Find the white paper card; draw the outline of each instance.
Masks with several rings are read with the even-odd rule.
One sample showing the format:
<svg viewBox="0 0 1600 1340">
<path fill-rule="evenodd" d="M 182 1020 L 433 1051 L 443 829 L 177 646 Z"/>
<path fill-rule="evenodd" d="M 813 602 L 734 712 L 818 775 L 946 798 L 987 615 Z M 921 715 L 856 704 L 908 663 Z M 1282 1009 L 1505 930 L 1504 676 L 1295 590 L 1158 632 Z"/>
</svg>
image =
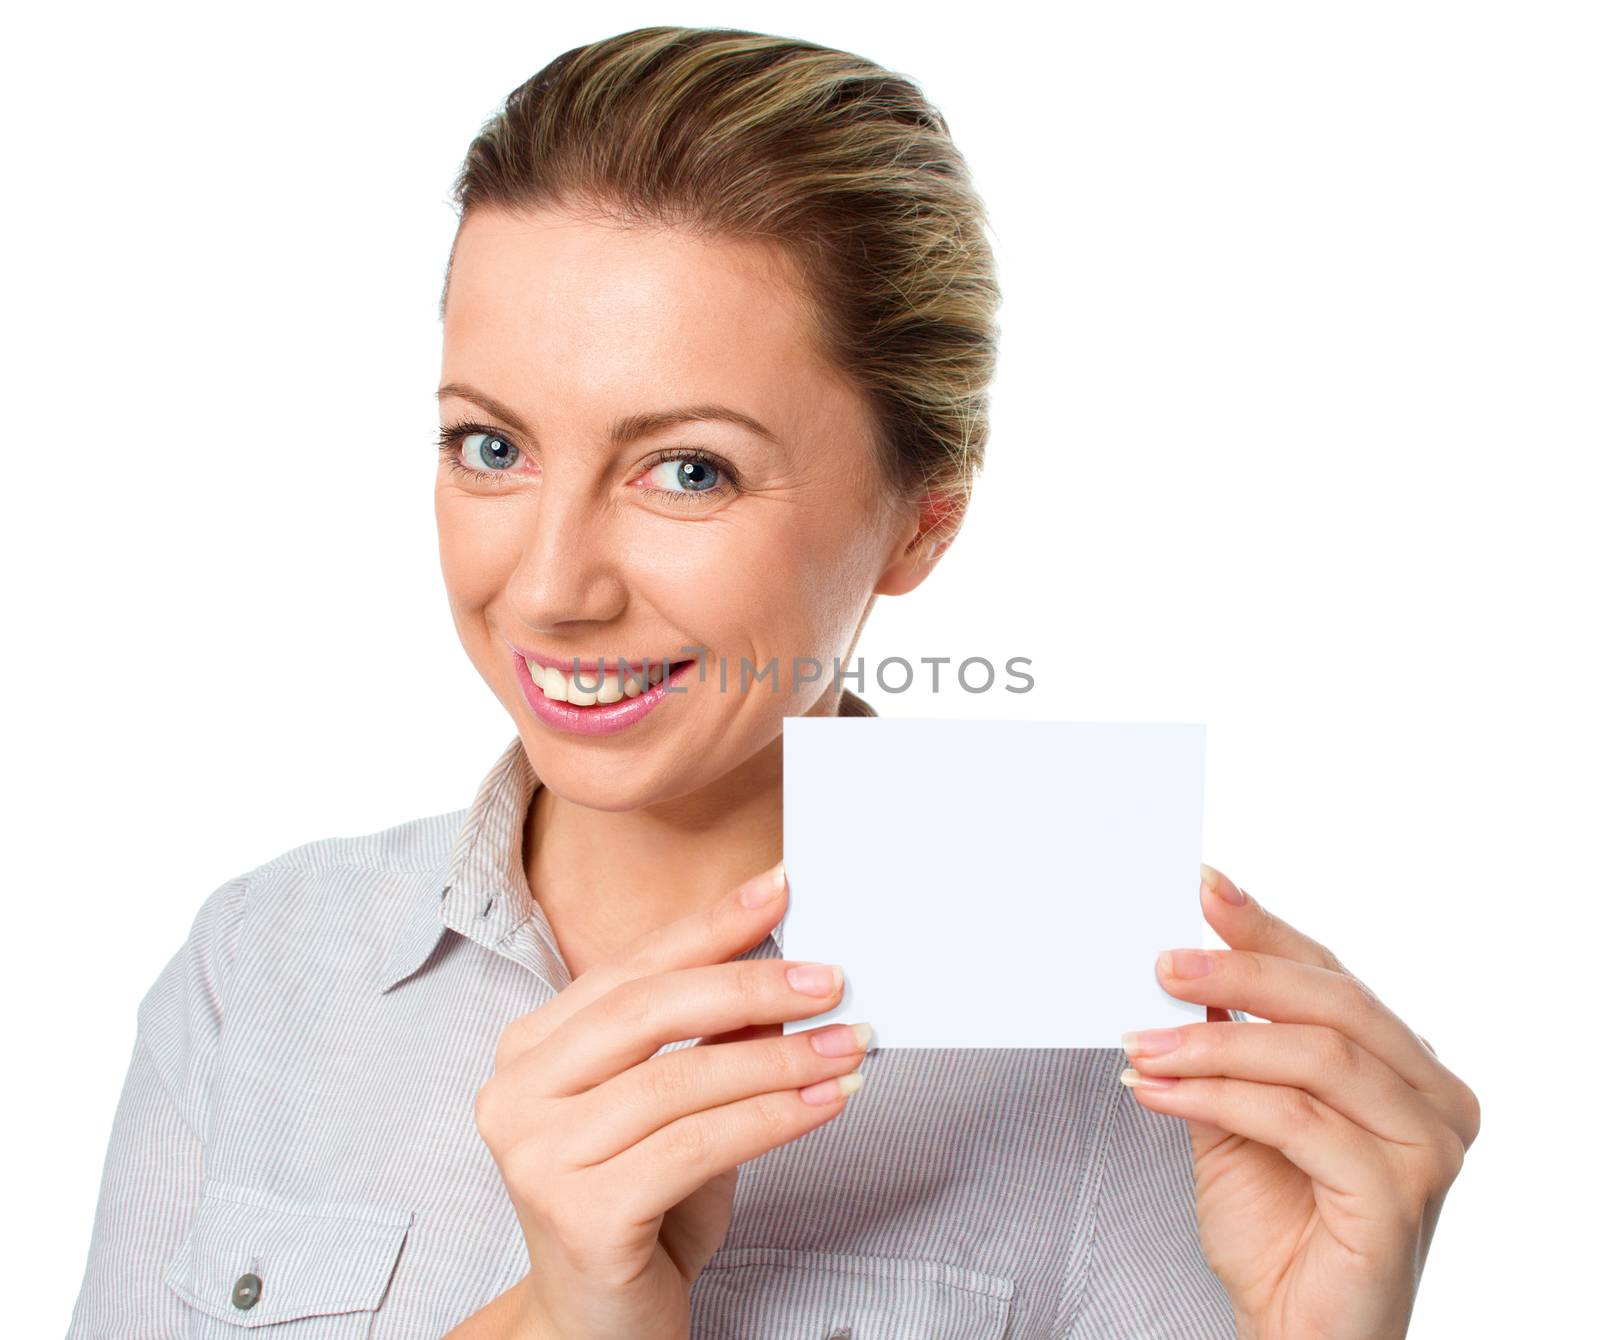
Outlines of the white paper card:
<svg viewBox="0 0 1600 1340">
<path fill-rule="evenodd" d="M 832 1022 L 871 1022 L 880 1047 L 1118 1047 L 1124 1030 L 1204 1022 L 1206 1007 L 1169 996 L 1155 978 L 1154 958 L 1164 948 L 1201 945 L 1205 924 L 1199 901 L 1205 727 L 1199 724 L 793 717 L 784 724 L 784 858 L 791 904 L 773 934 L 785 959 L 842 964 L 847 980 L 839 1008 L 784 1024 L 786 1034 Z"/>
</svg>

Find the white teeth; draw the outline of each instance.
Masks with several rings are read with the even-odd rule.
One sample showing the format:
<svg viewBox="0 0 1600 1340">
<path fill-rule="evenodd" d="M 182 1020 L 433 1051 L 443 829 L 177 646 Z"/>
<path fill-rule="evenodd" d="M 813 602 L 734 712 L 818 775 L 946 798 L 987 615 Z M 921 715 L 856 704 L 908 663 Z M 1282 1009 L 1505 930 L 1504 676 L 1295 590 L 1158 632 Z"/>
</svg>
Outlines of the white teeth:
<svg viewBox="0 0 1600 1340">
<path fill-rule="evenodd" d="M 542 668 L 530 663 L 530 675 L 535 685 L 541 688 L 546 697 L 554 701 L 569 701 L 569 688 L 566 678 L 557 667 Z"/>
<path fill-rule="evenodd" d="M 575 677 L 569 677 L 556 667 L 544 667 L 532 661 L 527 661 L 530 680 L 548 699 L 583 706 L 614 703 L 628 697 L 637 697 L 647 686 L 636 671 L 607 670 L 598 688 L 592 687 L 597 672 L 580 670 Z M 663 667 L 659 663 L 649 666 L 648 684 L 659 683 L 663 677 Z M 574 680 L 581 680 L 586 687 L 581 687 Z"/>
</svg>

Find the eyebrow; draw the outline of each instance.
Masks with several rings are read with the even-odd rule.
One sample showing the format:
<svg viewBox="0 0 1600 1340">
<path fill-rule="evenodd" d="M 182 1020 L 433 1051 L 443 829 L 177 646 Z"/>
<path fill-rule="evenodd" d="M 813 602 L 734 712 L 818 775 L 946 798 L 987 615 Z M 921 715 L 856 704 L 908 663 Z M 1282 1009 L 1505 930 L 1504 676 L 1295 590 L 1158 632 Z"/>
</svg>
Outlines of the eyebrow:
<svg viewBox="0 0 1600 1340">
<path fill-rule="evenodd" d="M 680 423 L 702 421 L 720 421 L 742 427 L 776 445 L 783 445 L 777 435 L 752 416 L 728 406 L 711 403 L 682 406 L 664 410 L 635 413 L 621 417 L 612 424 L 609 434 L 609 443 L 613 448 L 626 445 L 640 438 Z M 499 400 L 466 384 L 453 382 L 442 385 L 436 393 L 436 399 L 455 396 L 476 404 L 535 442 L 538 437 L 516 412 Z"/>
</svg>

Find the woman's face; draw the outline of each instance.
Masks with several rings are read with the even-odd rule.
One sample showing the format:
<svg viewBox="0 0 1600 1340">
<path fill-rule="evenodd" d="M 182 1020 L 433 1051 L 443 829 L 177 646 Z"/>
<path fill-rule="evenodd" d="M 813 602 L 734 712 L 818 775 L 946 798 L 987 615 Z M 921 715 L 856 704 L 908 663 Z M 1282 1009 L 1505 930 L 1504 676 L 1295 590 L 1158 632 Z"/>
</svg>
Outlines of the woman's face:
<svg viewBox="0 0 1600 1340">
<path fill-rule="evenodd" d="M 866 401 L 815 352 L 809 320 L 782 254 L 763 243 L 697 239 L 679 231 L 626 229 L 551 210 L 523 216 L 489 210 L 469 215 L 457 238 L 444 319 L 441 428 L 460 430 L 442 451 L 435 497 L 443 571 L 455 624 L 468 655 L 515 720 L 536 772 L 556 794 L 594 809 L 625 810 L 693 793 L 738 767 L 779 738 L 783 716 L 831 709 L 833 658 L 848 656 L 874 593 L 910 590 L 929 566 L 906 552 L 919 527 L 915 510 L 895 503 L 873 455 Z M 660 689 L 622 681 L 620 704 L 564 704 L 547 671 L 531 672 L 513 647 L 573 673 L 573 664 L 695 660 Z M 758 671 L 776 661 L 775 673 L 741 683 L 741 664 Z"/>
</svg>

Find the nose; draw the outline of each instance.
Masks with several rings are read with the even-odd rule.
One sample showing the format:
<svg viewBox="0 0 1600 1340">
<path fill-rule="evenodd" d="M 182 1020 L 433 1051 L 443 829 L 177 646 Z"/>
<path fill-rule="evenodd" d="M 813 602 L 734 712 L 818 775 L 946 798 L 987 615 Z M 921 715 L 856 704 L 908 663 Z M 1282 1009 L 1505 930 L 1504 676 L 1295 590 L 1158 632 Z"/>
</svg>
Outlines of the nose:
<svg viewBox="0 0 1600 1340">
<path fill-rule="evenodd" d="M 576 623 L 602 624 L 620 617 L 627 604 L 627 589 L 619 563 L 620 545 L 612 530 L 614 514 L 601 499 L 591 494 L 581 478 L 563 478 L 552 470 L 542 481 L 518 562 L 507 592 L 508 602 L 527 628 L 543 631 L 567 630 L 563 626 Z"/>
</svg>

